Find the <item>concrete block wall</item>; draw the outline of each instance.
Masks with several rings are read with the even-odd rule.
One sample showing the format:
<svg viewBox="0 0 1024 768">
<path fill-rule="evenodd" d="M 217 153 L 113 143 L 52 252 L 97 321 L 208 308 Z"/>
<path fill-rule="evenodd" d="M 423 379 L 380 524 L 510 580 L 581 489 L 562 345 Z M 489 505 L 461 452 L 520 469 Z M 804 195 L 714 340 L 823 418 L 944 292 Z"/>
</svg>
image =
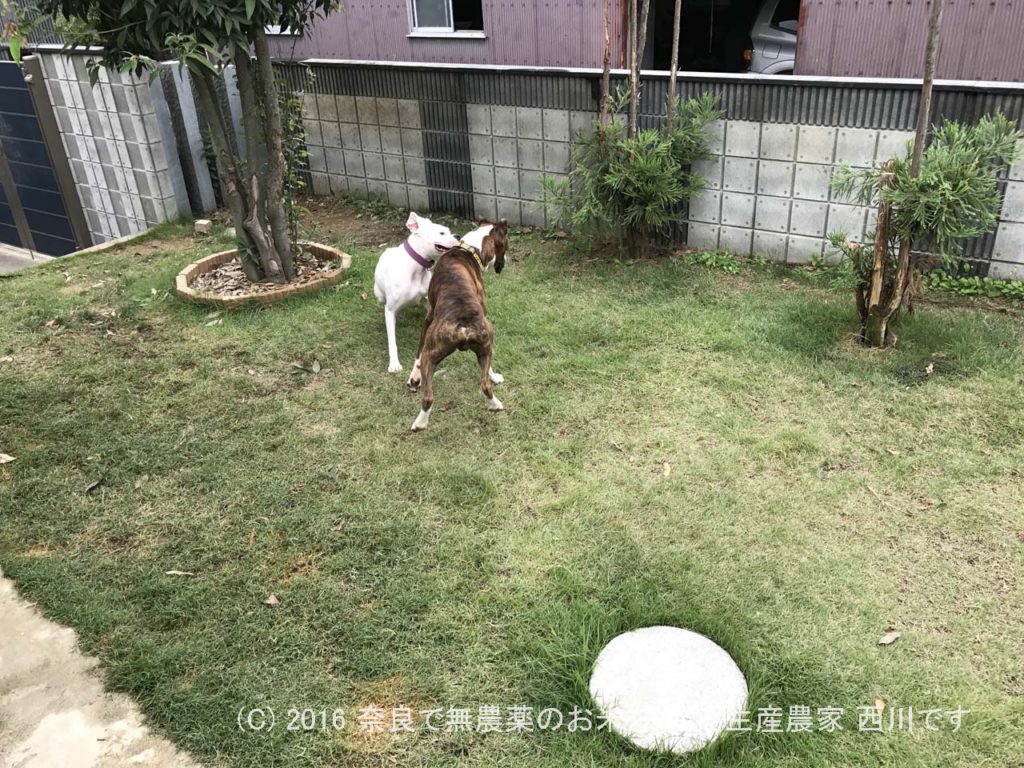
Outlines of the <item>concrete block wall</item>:
<svg viewBox="0 0 1024 768">
<path fill-rule="evenodd" d="M 572 114 L 569 110 L 475 104 L 467 104 L 474 207 L 478 214 L 489 218 L 504 217 L 515 223 L 543 226 L 547 223 L 545 212 L 540 204 L 542 177 L 562 178 L 568 172 Z"/>
<path fill-rule="evenodd" d="M 401 207 L 505 218 L 516 224 L 552 225 L 538 204 L 543 176 L 562 177 L 568 172 L 572 137 L 596 120 L 601 73 L 508 68 L 313 61 L 280 66 L 297 84 L 308 67 L 313 71 L 316 93 L 306 96 L 304 115 L 313 193 L 375 196 Z M 676 242 L 693 247 L 763 255 L 775 261 L 800 264 L 828 255 L 827 234 L 838 230 L 857 240 L 874 228 L 874 212 L 836 194 L 829 185 L 837 166 L 870 167 L 904 151 L 916 121 L 918 92 L 906 83 L 887 81 L 810 81 L 781 77 L 684 74 L 680 78 L 680 98 L 713 93 L 725 115 L 709 129 L 712 158 L 696 165 L 709 187 L 688 205 L 685 225 L 670 234 Z M 979 274 L 1024 278 L 1024 159 L 1008 172 L 1004 213 L 997 232 L 965 243 L 965 254 Z M 1022 122 L 1024 86 L 939 83 L 933 105 L 936 117 L 972 122 L 984 114 L 999 111 Z M 654 127 L 662 119 L 667 88 L 665 78 L 645 72 L 640 119 L 643 127 Z M 615 73 L 613 91 L 623 79 Z"/>
<path fill-rule="evenodd" d="M 1018 148 L 1018 159 L 1009 170 L 1000 222 L 996 234 L 989 276 L 1002 279 L 1024 280 L 1024 141 L 1020 141 Z"/>
<path fill-rule="evenodd" d="M 143 231 L 149 227 L 188 213 L 189 207 L 170 118 L 159 79 L 152 81 L 102 70 L 96 87 L 90 86 L 86 67 L 87 55 L 40 54 L 48 90 L 94 244 Z"/>
<path fill-rule="evenodd" d="M 829 186 L 836 166 L 870 167 L 902 151 L 913 135 L 911 131 L 869 129 L 738 120 L 719 120 L 710 127 L 710 145 L 714 158 L 696 164 L 695 170 L 707 178 L 707 190 L 689 205 L 687 245 L 698 248 L 725 250 L 744 255 L 759 254 L 779 262 L 803 264 L 826 254 L 826 237 L 829 232 L 844 231 L 856 241 L 874 226 L 871 211 L 837 195 Z"/>
<path fill-rule="evenodd" d="M 304 97 L 303 113 L 312 193 L 318 195 L 353 194 L 360 197 L 376 197 L 399 207 L 425 210 L 429 208 L 422 122 L 418 100 L 307 93 Z"/>
</svg>

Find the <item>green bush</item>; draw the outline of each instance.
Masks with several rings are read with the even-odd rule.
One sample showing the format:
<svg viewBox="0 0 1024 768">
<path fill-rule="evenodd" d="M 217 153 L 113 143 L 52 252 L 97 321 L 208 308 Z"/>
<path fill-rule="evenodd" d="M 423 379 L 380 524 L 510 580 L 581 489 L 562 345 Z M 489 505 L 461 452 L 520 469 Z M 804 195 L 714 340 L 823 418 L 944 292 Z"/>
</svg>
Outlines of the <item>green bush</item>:
<svg viewBox="0 0 1024 768">
<path fill-rule="evenodd" d="M 571 167 L 568 176 L 559 180 L 548 177 L 543 179 L 544 203 L 560 223 L 573 233 L 615 241 L 622 251 L 635 255 L 639 247 L 684 218 L 683 204 L 704 188 L 704 178 L 692 171 L 692 163 L 709 157 L 705 127 L 720 116 L 716 97 L 706 94 L 700 98 L 681 103 L 677 107 L 670 127 L 638 131 L 635 138 L 629 138 L 624 121 L 614 116 L 605 127 L 599 124 L 590 132 L 581 135 L 573 142 Z"/>
</svg>

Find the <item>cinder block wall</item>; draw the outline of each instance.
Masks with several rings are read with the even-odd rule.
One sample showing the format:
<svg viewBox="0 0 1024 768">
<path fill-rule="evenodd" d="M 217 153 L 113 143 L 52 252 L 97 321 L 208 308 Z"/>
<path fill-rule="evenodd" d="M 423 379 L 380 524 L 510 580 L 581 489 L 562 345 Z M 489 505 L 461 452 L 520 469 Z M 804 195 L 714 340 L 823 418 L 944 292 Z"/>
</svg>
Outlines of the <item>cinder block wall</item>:
<svg viewBox="0 0 1024 768">
<path fill-rule="evenodd" d="M 1005 279 L 1024 280 L 1024 140 L 1019 144 L 1019 157 L 1009 171 L 1000 223 L 995 236 L 992 263 L 989 276 Z"/>
<path fill-rule="evenodd" d="M 802 264 L 824 255 L 828 232 L 844 231 L 857 241 L 873 226 L 873 217 L 866 207 L 857 206 L 835 194 L 830 185 L 834 167 L 844 164 L 864 169 L 902 152 L 914 132 L 735 120 L 721 120 L 711 126 L 713 159 L 699 163 L 696 168 L 707 180 L 707 191 L 689 205 L 688 245 L 698 248 L 721 249 L 744 255 L 759 254 L 778 262 Z"/>
<path fill-rule="evenodd" d="M 325 62 L 319 61 L 280 66 L 288 79 L 297 83 L 306 65 L 314 72 L 315 93 L 306 94 L 304 115 L 313 194 L 352 194 L 382 198 L 397 206 L 491 217 L 502 216 L 517 224 L 550 225 L 538 203 L 542 176 L 562 177 L 568 171 L 571 138 L 596 120 L 600 73 Z M 907 81 L 816 81 L 779 77 L 685 75 L 679 85 L 682 99 L 710 92 L 717 95 L 725 117 L 710 128 L 711 159 L 696 166 L 707 179 L 707 190 L 689 205 L 686 225 L 677 232 L 677 242 L 699 248 L 763 255 L 775 261 L 800 264 L 828 255 L 826 234 L 840 230 L 857 240 L 874 227 L 874 213 L 834 194 L 829 183 L 837 166 L 869 167 L 902 152 L 912 136 L 920 93 Z M 1007 192 L 999 232 L 965 243 L 965 253 L 979 274 L 1024 278 L 1024 164 L 1022 160 L 999 180 Z M 1018 122 L 1024 109 L 1024 85 L 940 84 L 933 104 L 935 119 L 970 121 L 999 109 Z M 640 115 L 643 127 L 654 127 L 664 118 L 666 78 L 646 74 Z"/>
<path fill-rule="evenodd" d="M 189 206 L 170 119 L 159 79 L 150 84 L 147 80 L 102 70 L 97 85 L 90 86 L 86 65 L 89 56 L 40 53 L 47 87 L 94 244 L 143 231 L 149 227 L 188 214 Z"/>
</svg>

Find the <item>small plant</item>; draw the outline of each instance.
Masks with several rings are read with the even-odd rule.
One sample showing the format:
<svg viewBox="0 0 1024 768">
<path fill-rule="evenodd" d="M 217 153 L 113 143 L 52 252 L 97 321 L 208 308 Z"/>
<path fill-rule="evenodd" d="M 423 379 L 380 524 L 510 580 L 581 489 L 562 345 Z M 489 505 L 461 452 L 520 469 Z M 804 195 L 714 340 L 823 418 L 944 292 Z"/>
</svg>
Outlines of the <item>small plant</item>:
<svg viewBox="0 0 1024 768">
<path fill-rule="evenodd" d="M 915 173 L 912 152 L 890 160 L 878 168 L 855 170 L 848 167 L 837 168 L 831 184 L 838 194 L 877 208 L 876 230 L 871 247 L 850 241 L 841 233 L 830 234 L 831 245 L 851 263 L 863 341 L 870 346 L 892 346 L 896 340 L 889 327 L 910 294 L 908 289 L 920 281 L 920 264 L 912 249 L 933 251 L 948 268 L 954 264 L 959 251 L 958 240 L 990 232 L 997 224 L 1001 198 L 995 176 L 1000 167 L 1015 160 L 1017 141 L 1024 136 L 1009 119 L 999 114 L 982 118 L 977 124 L 969 126 L 951 121 L 934 128 L 932 142 L 922 153 L 919 171 Z"/>
<path fill-rule="evenodd" d="M 730 274 L 738 274 L 741 269 L 741 263 L 737 256 L 731 253 L 722 251 L 701 251 L 688 254 L 685 258 L 687 263 Z"/>
<path fill-rule="evenodd" d="M 1001 280 L 989 277 L 971 276 L 954 276 L 943 270 L 934 270 L 927 275 L 924 282 L 927 288 L 931 290 L 967 297 L 979 296 L 994 299 L 1008 300 L 1018 304 L 1024 302 L 1024 281 Z"/>
<path fill-rule="evenodd" d="M 608 238 L 616 241 L 621 251 L 635 258 L 639 247 L 684 218 L 683 204 L 704 188 L 704 178 L 692 171 L 693 162 L 709 157 L 705 127 L 720 116 L 715 96 L 707 95 L 679 104 L 671 122 L 656 130 L 641 130 L 631 138 L 625 123 L 617 117 L 576 139 L 573 146 L 573 162 L 567 177 L 557 181 L 548 177 L 543 180 L 544 202 L 566 228 L 578 234 Z M 614 110 L 619 113 L 625 100 L 621 94 Z"/>
</svg>

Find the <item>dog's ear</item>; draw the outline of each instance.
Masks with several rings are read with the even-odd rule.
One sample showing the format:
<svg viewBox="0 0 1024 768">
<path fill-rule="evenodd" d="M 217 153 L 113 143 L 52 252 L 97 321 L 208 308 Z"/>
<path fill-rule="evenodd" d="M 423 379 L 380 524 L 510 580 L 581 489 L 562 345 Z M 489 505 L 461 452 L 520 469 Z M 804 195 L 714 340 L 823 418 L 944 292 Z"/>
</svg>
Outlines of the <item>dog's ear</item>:
<svg viewBox="0 0 1024 768">
<path fill-rule="evenodd" d="M 497 226 L 503 231 L 507 232 L 508 228 L 508 222 L 507 218 L 501 218 Z"/>
<path fill-rule="evenodd" d="M 406 227 L 410 232 L 415 233 L 419 231 L 420 218 L 417 213 L 411 212 L 408 219 L 406 223 Z"/>
</svg>

